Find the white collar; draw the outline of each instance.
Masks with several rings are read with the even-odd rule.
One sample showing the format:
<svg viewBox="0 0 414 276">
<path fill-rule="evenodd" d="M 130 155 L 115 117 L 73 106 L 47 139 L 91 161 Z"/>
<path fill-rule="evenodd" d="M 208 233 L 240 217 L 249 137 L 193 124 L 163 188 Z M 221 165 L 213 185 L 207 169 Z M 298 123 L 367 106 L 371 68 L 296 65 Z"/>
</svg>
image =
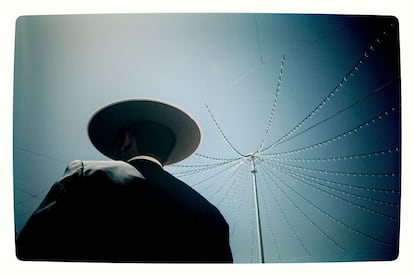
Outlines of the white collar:
<svg viewBox="0 0 414 276">
<path fill-rule="evenodd" d="M 161 167 L 163 167 L 163 166 L 160 161 L 159 161 L 155 158 L 150 156 L 144 155 L 140 155 L 138 156 L 132 157 L 132 158 L 128 160 L 128 162 L 134 160 L 147 160 L 152 162 L 155 163 Z"/>
</svg>

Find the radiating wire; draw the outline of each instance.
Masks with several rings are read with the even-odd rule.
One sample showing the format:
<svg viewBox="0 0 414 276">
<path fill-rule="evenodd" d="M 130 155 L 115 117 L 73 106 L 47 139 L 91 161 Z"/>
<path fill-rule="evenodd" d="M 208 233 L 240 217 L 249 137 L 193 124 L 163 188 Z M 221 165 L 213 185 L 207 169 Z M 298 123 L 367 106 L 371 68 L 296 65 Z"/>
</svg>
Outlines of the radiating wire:
<svg viewBox="0 0 414 276">
<path fill-rule="evenodd" d="M 238 164 L 231 168 L 234 170 L 232 173 L 222 185 L 219 186 L 221 187 L 214 192 L 208 199 L 210 201 L 220 192 L 222 191 L 229 181 L 233 180 L 233 181 L 228 190 L 223 196 L 223 198 L 225 198 L 230 190 L 236 182 L 236 176 L 240 173 L 240 169 L 241 169 L 243 164 L 244 163 L 240 162 Z"/>
<path fill-rule="evenodd" d="M 304 251 L 306 252 L 308 256 L 311 256 L 311 254 L 309 250 L 308 250 L 303 242 L 299 236 L 290 222 L 289 219 L 278 200 L 277 200 L 276 196 L 273 191 L 270 187 L 270 185 L 266 180 L 265 182 L 266 186 L 270 193 L 273 199 L 273 201 L 276 205 L 278 209 L 284 220 L 288 226 L 290 230 L 294 235 L 297 241 L 301 246 Z M 269 179 L 271 179 L 267 173 L 265 173 L 264 176 L 268 176 Z"/>
<path fill-rule="evenodd" d="M 381 188 L 369 186 L 369 187 L 354 184 L 355 180 L 352 179 L 352 184 L 350 183 L 346 183 L 330 180 L 324 178 L 318 177 L 304 173 L 298 173 L 298 174 L 314 179 L 318 181 L 324 182 L 330 185 L 334 186 L 338 186 L 344 188 L 372 193 L 393 194 L 400 194 L 400 191 L 394 188 Z M 277 169 L 285 169 L 289 171 L 293 171 L 297 172 L 298 171 L 287 168 L 280 167 Z"/>
<path fill-rule="evenodd" d="M 254 17 L 256 32 L 256 37 L 258 48 L 260 64 L 263 64 L 263 58 L 262 54 L 261 43 L 259 33 L 259 31 L 257 19 L 257 15 L 255 14 L 254 13 Z"/>
<path fill-rule="evenodd" d="M 230 238 L 231 240 L 233 236 L 234 238 L 234 233 L 236 228 L 238 224 L 239 219 L 241 214 L 241 207 L 245 202 L 240 200 L 237 206 L 235 214 L 235 218 L 233 224 L 231 228 L 230 234 Z M 245 193 L 247 192 L 246 185 L 241 185 L 242 187 L 241 193 Z"/>
<path fill-rule="evenodd" d="M 229 161 L 240 160 L 241 158 L 242 157 L 232 158 L 225 158 L 213 157 L 205 155 L 199 153 L 195 153 L 196 156 L 201 157 L 207 159 L 219 161 Z"/>
<path fill-rule="evenodd" d="M 260 152 L 264 144 L 272 123 L 275 114 L 276 106 L 279 94 L 280 86 L 282 81 L 283 71 L 285 60 L 285 56 L 284 54 L 281 60 L 281 64 L 280 68 L 279 75 L 274 96 L 273 104 L 272 104 L 270 117 L 269 117 L 265 131 L 264 135 L 263 136 L 261 144 L 260 144 L 258 150 L 257 148 L 256 152 Z"/>
<path fill-rule="evenodd" d="M 296 176 L 292 173 L 282 169 L 281 172 L 303 183 L 309 187 L 317 191 L 337 200 L 345 203 L 351 206 L 367 212 L 371 214 L 375 215 L 391 220 L 395 222 L 398 222 L 398 218 L 393 216 L 388 215 L 378 211 L 372 209 L 361 205 L 346 199 L 317 187 L 317 186 L 311 184 L 304 179 L 300 177 Z"/>
<path fill-rule="evenodd" d="M 392 107 L 385 111 L 378 114 L 366 121 L 353 128 L 333 137 L 329 138 L 317 143 L 311 145 L 296 149 L 283 152 L 274 153 L 274 156 L 280 156 L 293 154 L 310 150 L 313 150 L 340 140 L 346 137 L 358 132 L 358 131 L 367 127 L 369 127 L 376 123 L 379 120 L 381 120 L 388 116 L 389 116 L 397 111 L 396 107 Z"/>
<path fill-rule="evenodd" d="M 272 223 L 271 222 L 269 209 L 266 202 L 265 197 L 263 194 L 263 193 L 262 189 L 259 189 L 259 193 L 262 199 L 263 204 L 264 206 L 266 217 L 268 221 L 272 239 L 275 249 L 278 260 L 281 260 L 280 251 L 279 253 L 279 248 L 278 244 L 276 240 L 276 236 L 275 232 L 272 227 Z"/>
<path fill-rule="evenodd" d="M 262 150 L 262 153 L 274 147 L 287 138 L 295 132 L 301 127 L 309 120 L 314 117 L 314 116 L 323 106 L 329 102 L 330 98 L 335 96 L 342 88 L 346 82 L 348 82 L 349 78 L 353 77 L 359 70 L 360 65 L 362 65 L 369 56 L 368 52 L 374 51 L 375 47 L 373 45 L 381 46 L 381 38 L 376 38 L 374 42 L 368 48 L 368 50 L 363 53 L 358 60 L 343 78 L 339 82 L 334 89 L 332 89 L 328 95 L 307 115 L 296 125 L 284 135 L 275 142 L 270 145 Z M 386 37 L 386 36 L 383 32 L 383 36 Z"/>
<path fill-rule="evenodd" d="M 290 189 L 289 185 L 288 185 L 271 170 L 266 166 L 262 167 L 269 177 L 273 179 L 276 179 L 274 187 L 276 187 L 283 195 L 289 202 L 306 220 L 320 233 L 328 240 L 332 242 L 335 246 L 343 250 L 345 249 L 342 245 L 330 236 L 316 223 L 305 213 L 303 211 L 295 202 L 294 200 L 290 198 L 288 194 L 282 189 L 278 183 L 282 183 L 282 184 Z M 274 178 L 271 177 L 273 176 Z"/>
<path fill-rule="evenodd" d="M 278 164 L 279 166 L 291 168 L 303 171 L 313 172 L 321 174 L 340 176 L 364 177 L 395 177 L 400 176 L 400 172 L 359 172 L 341 171 L 327 170 L 311 168 L 288 164 L 280 162 L 273 162 Z"/>
<path fill-rule="evenodd" d="M 261 154 L 262 157 L 272 159 L 277 161 L 294 162 L 305 162 L 309 163 L 310 162 L 328 162 L 347 161 L 370 158 L 372 157 L 383 156 L 394 153 L 399 153 L 400 151 L 399 147 L 396 147 L 384 150 L 383 150 L 364 153 L 359 154 L 347 155 L 335 156 L 315 158 L 287 158 L 275 156 L 272 155 L 275 155 L 271 153 L 269 154 Z"/>
<path fill-rule="evenodd" d="M 241 153 L 231 144 L 229 140 L 225 135 L 218 123 L 214 117 L 210 109 L 206 103 L 205 106 L 207 108 L 208 112 L 216 127 L 225 141 L 235 153 L 242 157 L 246 157 L 247 156 Z"/>
<path fill-rule="evenodd" d="M 299 173 L 293 170 L 280 167 L 277 167 L 280 171 L 298 179 L 300 179 L 300 181 L 309 181 L 328 190 L 330 190 L 347 196 L 370 202 L 370 203 L 374 203 L 391 207 L 394 207 L 399 208 L 399 204 L 395 204 L 395 203 L 383 200 L 380 200 L 373 198 L 342 190 L 343 189 L 334 188 L 328 185 L 320 183 L 318 178 L 307 174 L 301 173 Z M 322 181 L 325 182 L 327 181 Z"/>
<path fill-rule="evenodd" d="M 236 161 L 229 161 L 218 163 L 213 164 L 209 165 L 208 164 L 202 165 L 186 165 L 188 166 L 182 165 L 182 167 L 190 168 L 194 168 L 193 169 L 182 171 L 174 172 L 173 175 L 177 177 L 183 177 L 200 173 L 217 168 L 229 164 L 230 164 L 235 162 L 239 160 L 234 160 Z"/>
<path fill-rule="evenodd" d="M 230 202 L 233 200 L 234 200 L 235 195 L 237 192 L 237 187 L 240 187 L 240 175 L 241 169 L 244 164 L 241 165 L 237 174 L 237 177 L 234 177 L 232 184 L 229 187 L 226 192 L 223 196 L 221 200 L 216 202 L 218 203 L 216 205 L 218 208 L 223 203 L 225 199 L 228 199 L 228 202 Z M 227 197 L 234 186 L 237 186 L 236 187 L 232 194 L 231 198 Z M 239 184 L 239 185 L 235 185 L 237 184 Z"/>
<path fill-rule="evenodd" d="M 206 164 L 188 164 L 190 165 L 182 164 L 176 164 L 168 165 L 172 167 L 183 168 L 206 168 L 211 167 L 224 165 L 229 163 L 233 161 L 234 160 L 231 160 L 223 162 L 218 162 Z"/>
<path fill-rule="evenodd" d="M 14 150 L 15 149 L 29 153 L 33 155 L 38 156 L 51 160 L 53 160 L 60 163 L 64 164 L 68 164 L 69 162 L 67 161 L 52 157 L 48 155 L 31 150 L 18 146 L 14 146 Z"/>
<path fill-rule="evenodd" d="M 391 246 L 391 243 L 390 243 L 379 238 L 377 238 L 369 234 L 365 233 L 346 223 L 345 223 L 339 219 L 336 218 L 328 213 L 305 197 L 300 193 L 294 189 L 289 185 L 288 185 L 281 179 L 277 176 L 272 171 L 267 168 L 267 172 L 268 171 L 286 187 L 291 191 L 301 198 L 304 202 L 308 203 L 311 207 L 330 220 L 342 226 L 352 232 L 358 235 L 382 244 L 384 245 Z M 333 243 L 334 242 L 343 249 L 346 249 L 343 247 L 338 243 L 332 239 Z"/>
<path fill-rule="evenodd" d="M 359 104 L 370 97 L 380 92 L 386 87 L 392 83 L 397 79 L 393 79 L 380 86 L 370 93 L 357 100 L 351 104 L 344 108 L 336 112 L 330 116 L 314 124 L 300 132 L 288 138 L 283 139 L 279 139 L 278 142 L 274 143 L 273 147 L 284 143 L 300 135 L 305 133 L 310 130 L 334 118 L 344 112 Z"/>
<path fill-rule="evenodd" d="M 229 169 L 235 166 L 237 166 L 238 163 L 235 164 L 231 163 L 230 162 L 231 166 L 226 167 L 216 173 L 212 175 L 209 175 L 205 178 L 198 182 L 194 184 L 189 184 L 190 186 L 195 187 L 203 183 L 213 179 L 218 176 L 224 173 Z M 239 160 L 238 162 L 244 162 Z"/>
</svg>

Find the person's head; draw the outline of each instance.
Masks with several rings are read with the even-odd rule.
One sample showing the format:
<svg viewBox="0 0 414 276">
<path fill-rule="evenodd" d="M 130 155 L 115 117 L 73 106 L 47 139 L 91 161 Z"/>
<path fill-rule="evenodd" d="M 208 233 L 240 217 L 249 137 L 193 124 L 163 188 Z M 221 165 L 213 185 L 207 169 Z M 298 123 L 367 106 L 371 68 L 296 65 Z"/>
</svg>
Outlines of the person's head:
<svg viewBox="0 0 414 276">
<path fill-rule="evenodd" d="M 145 155 L 153 157 L 159 160 L 165 166 L 176 163 L 190 156 L 197 148 L 200 144 L 201 140 L 201 129 L 193 117 L 188 113 L 178 107 L 171 104 L 156 100 L 148 99 L 128 99 L 115 102 L 104 106 L 95 112 L 91 118 L 88 125 L 88 131 L 89 137 L 93 145 L 104 155 L 114 160 L 122 160 L 126 161 L 135 156 L 141 155 Z"/>
<path fill-rule="evenodd" d="M 157 159 L 163 166 L 174 148 L 176 142 L 176 138 L 173 132 L 169 128 L 157 123 L 145 122 L 141 122 L 133 125 L 122 131 L 119 140 L 119 159 L 126 161 L 127 160 L 135 156 L 144 155 L 150 156 Z"/>
</svg>

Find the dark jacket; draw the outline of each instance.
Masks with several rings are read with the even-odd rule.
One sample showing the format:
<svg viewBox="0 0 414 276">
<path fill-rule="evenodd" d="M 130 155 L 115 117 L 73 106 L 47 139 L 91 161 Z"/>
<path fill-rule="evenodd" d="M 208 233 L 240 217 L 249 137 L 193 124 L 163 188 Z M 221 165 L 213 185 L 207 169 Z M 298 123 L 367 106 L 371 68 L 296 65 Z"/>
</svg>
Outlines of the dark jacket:
<svg viewBox="0 0 414 276">
<path fill-rule="evenodd" d="M 145 160 L 134 160 L 129 163 L 118 161 L 96 161 L 90 162 L 74 161 L 68 167 L 63 177 L 54 184 L 40 206 L 29 219 L 17 238 L 16 244 L 17 258 L 24 260 L 102 261 L 107 262 L 233 262 L 229 242 L 228 225 L 218 209 L 190 187 L 171 175 L 156 164 Z"/>
</svg>

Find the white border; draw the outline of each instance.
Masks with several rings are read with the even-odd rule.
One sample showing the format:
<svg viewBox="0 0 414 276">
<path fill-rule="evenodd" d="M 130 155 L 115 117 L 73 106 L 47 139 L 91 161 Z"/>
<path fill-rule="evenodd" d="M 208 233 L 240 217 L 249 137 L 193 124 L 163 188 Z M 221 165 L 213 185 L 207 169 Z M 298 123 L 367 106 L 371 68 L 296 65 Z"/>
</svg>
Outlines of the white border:
<svg viewBox="0 0 414 276">
<path fill-rule="evenodd" d="M 368 273 L 374 275 L 404 274 L 410 269 L 411 259 L 413 224 L 410 220 L 412 208 L 413 189 L 408 165 L 411 161 L 412 147 L 407 141 L 414 141 L 408 120 L 412 115 L 412 83 L 410 74 L 412 61 L 412 52 L 414 48 L 411 36 L 413 22 L 411 8 L 403 0 L 385 1 L 380 0 L 363 3 L 359 0 L 337 1 L 305 1 L 257 0 L 253 1 L 239 0 L 224 1 L 216 0 L 195 1 L 187 0 L 153 0 L 149 2 L 128 0 L 65 0 L 61 1 L 43 0 L 15 0 L 1 2 L 0 7 L 1 36 L 0 51 L 1 70 L 0 75 L 0 108 L 1 112 L 0 121 L 1 136 L 0 151 L 2 155 L 0 170 L 2 178 L 0 182 L 0 275 L 75 275 L 79 273 L 83 275 L 130 275 L 144 272 L 157 275 L 163 273 L 185 275 L 212 275 L 218 271 L 222 273 L 242 273 L 260 275 L 270 275 L 286 273 L 290 275 L 297 273 L 325 275 L 344 275 Z M 401 45 L 403 134 L 402 159 L 402 219 L 400 255 L 396 261 L 390 262 L 299 264 L 241 265 L 224 266 L 220 265 L 145 265 L 129 264 L 41 263 L 21 262 L 16 259 L 14 253 L 14 230 L 12 193 L 13 189 L 12 166 L 12 107 L 14 52 L 14 32 L 16 19 L 21 15 L 121 13 L 140 13 L 143 12 L 247 12 L 355 14 L 388 15 L 396 16 L 400 22 L 400 41 Z"/>
</svg>

